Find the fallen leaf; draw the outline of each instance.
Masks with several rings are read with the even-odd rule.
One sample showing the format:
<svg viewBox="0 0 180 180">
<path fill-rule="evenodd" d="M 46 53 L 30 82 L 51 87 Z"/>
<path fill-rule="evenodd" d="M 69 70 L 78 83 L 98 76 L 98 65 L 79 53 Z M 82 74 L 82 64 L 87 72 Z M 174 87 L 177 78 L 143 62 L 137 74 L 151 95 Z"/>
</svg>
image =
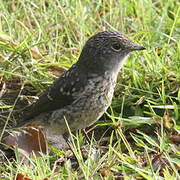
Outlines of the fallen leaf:
<svg viewBox="0 0 180 180">
<path fill-rule="evenodd" d="M 174 142 L 175 143 L 180 143 L 180 135 L 173 135 L 169 137 L 170 141 Z"/>
<path fill-rule="evenodd" d="M 171 122 L 169 111 L 168 109 L 165 110 L 164 119 L 164 126 L 169 129 L 172 127 Z"/>
<path fill-rule="evenodd" d="M 39 59 L 43 58 L 43 57 L 38 48 L 35 46 L 36 47 L 31 47 L 30 50 L 34 59 Z"/>
<path fill-rule="evenodd" d="M 99 171 L 102 177 L 104 177 L 111 173 L 111 169 L 109 168 L 101 168 Z"/>
<path fill-rule="evenodd" d="M 51 65 L 47 67 L 47 70 L 56 77 L 58 77 L 62 74 L 66 72 L 68 70 L 64 67 L 60 66 Z"/>
<path fill-rule="evenodd" d="M 133 105 L 139 105 L 143 103 L 144 101 L 145 96 L 141 96 L 143 97 L 139 97 L 141 98 L 139 99 L 134 103 L 130 103 Z"/>
<path fill-rule="evenodd" d="M 170 81 L 172 81 L 176 82 L 176 77 L 168 77 L 169 82 Z"/>
<path fill-rule="evenodd" d="M 0 40 L 4 41 L 8 41 L 9 42 L 13 41 L 13 38 L 10 36 L 2 32 L 0 32 Z"/>
<path fill-rule="evenodd" d="M 25 177 L 26 176 L 21 173 L 18 173 L 15 180 L 33 180 L 31 178 Z"/>
<path fill-rule="evenodd" d="M 18 148 L 19 152 L 29 155 L 33 153 L 37 156 L 40 156 L 40 152 L 45 153 L 47 153 L 47 143 L 44 135 L 42 131 L 32 124 L 30 125 L 31 124 L 28 125 L 32 127 L 23 128 L 17 131 L 14 131 L 7 136 L 3 139 L 6 145 L 7 145 L 14 148 Z"/>
</svg>

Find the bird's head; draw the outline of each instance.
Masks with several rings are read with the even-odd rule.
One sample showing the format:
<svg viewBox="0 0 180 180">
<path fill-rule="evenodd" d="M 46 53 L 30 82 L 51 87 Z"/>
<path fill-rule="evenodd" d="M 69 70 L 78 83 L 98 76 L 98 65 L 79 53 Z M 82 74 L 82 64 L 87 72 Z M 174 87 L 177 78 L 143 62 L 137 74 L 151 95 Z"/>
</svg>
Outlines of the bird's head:
<svg viewBox="0 0 180 180">
<path fill-rule="evenodd" d="M 99 73 L 103 73 L 107 71 L 119 71 L 123 64 L 125 58 L 130 52 L 138 50 L 142 50 L 146 49 L 143 46 L 135 45 L 129 38 L 122 34 L 118 32 L 104 31 L 105 32 L 100 32 L 90 38 L 86 43 L 84 47 L 80 56 L 78 64 L 82 65 L 87 68 L 88 72 Z"/>
</svg>

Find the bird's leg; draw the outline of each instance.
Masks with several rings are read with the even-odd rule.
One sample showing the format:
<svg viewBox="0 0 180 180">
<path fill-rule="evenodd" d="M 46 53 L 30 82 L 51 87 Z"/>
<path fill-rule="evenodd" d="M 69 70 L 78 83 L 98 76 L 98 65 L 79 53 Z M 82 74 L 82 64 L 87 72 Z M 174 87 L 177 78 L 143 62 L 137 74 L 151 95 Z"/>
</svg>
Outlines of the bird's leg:
<svg viewBox="0 0 180 180">
<path fill-rule="evenodd" d="M 63 137 L 70 149 L 71 149 L 70 143 L 69 136 L 68 132 L 66 132 L 62 135 Z"/>
<path fill-rule="evenodd" d="M 85 129 L 82 129 L 82 131 L 88 143 L 91 144 L 91 141 Z"/>
</svg>

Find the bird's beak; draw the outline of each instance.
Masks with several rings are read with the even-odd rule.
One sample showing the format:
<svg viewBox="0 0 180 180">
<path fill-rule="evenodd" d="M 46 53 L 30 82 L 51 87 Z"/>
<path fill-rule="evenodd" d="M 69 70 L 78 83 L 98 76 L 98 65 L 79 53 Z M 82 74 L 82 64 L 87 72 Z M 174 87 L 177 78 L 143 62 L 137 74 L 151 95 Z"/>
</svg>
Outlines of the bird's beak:
<svg viewBox="0 0 180 180">
<path fill-rule="evenodd" d="M 131 47 L 132 52 L 133 51 L 138 50 L 143 50 L 147 49 L 143 46 L 135 45 Z"/>
</svg>

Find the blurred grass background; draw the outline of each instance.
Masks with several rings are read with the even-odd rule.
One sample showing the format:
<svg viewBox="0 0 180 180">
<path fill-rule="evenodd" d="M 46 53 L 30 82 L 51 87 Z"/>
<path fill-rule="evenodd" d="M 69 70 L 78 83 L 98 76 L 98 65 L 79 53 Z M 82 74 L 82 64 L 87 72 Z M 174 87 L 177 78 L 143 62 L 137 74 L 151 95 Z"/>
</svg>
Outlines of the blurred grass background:
<svg viewBox="0 0 180 180">
<path fill-rule="evenodd" d="M 61 177 L 75 179 L 94 179 L 101 179 L 103 175 L 99 172 L 102 167 L 106 167 L 108 171 L 104 178 L 114 178 L 118 176 L 122 178 L 135 178 L 142 177 L 146 179 L 158 179 L 163 178 L 167 179 L 171 177 L 174 179 L 178 177 L 178 169 L 177 156 L 179 157 L 179 147 L 175 145 L 176 142 L 171 145 L 168 137 L 178 135 L 180 128 L 180 92 L 179 88 L 180 84 L 180 40 L 179 36 L 180 32 L 180 3 L 175 0 L 106 0 L 86 0 L 82 1 L 78 0 L 2 0 L 0 3 L 0 81 L 2 90 L 4 84 L 13 92 L 16 88 L 19 92 L 24 83 L 32 85 L 31 90 L 26 90 L 30 96 L 35 96 L 51 85 L 54 79 L 60 73 L 56 72 L 63 67 L 68 68 L 77 61 L 85 41 L 91 36 L 100 31 L 109 30 L 113 30 L 121 32 L 127 35 L 135 42 L 146 47 L 146 51 L 131 54 L 125 66 L 120 72 L 112 105 L 106 116 L 111 118 L 104 123 L 115 126 L 122 123 L 124 125 L 121 130 L 117 129 L 113 130 L 111 137 L 116 136 L 117 139 L 125 139 L 124 135 L 120 132 L 135 128 L 137 124 L 154 124 L 155 130 L 148 125 L 148 130 L 155 132 L 156 136 L 154 141 L 149 140 L 147 144 L 142 142 L 150 138 L 151 132 L 147 135 L 143 134 L 138 134 L 132 135 L 134 140 L 130 145 L 126 144 L 124 140 L 118 141 L 114 145 L 111 141 L 108 151 L 101 164 L 98 161 L 92 162 L 92 144 L 89 148 L 89 159 L 85 161 L 80 158 L 78 170 L 71 169 L 69 160 L 63 167 L 59 167 L 61 173 L 66 173 Z M 55 174 L 51 167 L 57 166 L 56 164 L 48 166 L 46 170 L 31 169 L 32 173 L 23 166 L 20 168 L 18 162 L 13 169 L 13 164 L 9 162 L 8 167 L 2 170 L 2 176 L 9 178 L 20 172 L 27 174 L 33 179 L 42 179 L 42 177 L 61 178 Z M 151 157 L 148 153 L 162 153 L 163 158 L 166 159 L 166 167 L 162 170 L 159 165 L 155 173 Z M 1 109 L 14 106 L 14 98 L 12 102 L 8 96 L 4 98 L 8 92 L 0 98 L 0 105 Z M 145 170 L 137 157 L 142 154 L 149 158 Z M 122 145 L 122 141 L 127 149 L 125 154 L 118 152 Z M 42 162 L 32 162 L 30 167 L 35 163 L 38 168 Z M 45 156 L 43 164 L 48 163 Z M 176 160 L 171 159 L 172 153 Z M 17 80 L 19 84 L 12 84 Z M 19 98 L 18 94 L 15 99 Z M 119 173 L 115 173 L 112 169 Z"/>
</svg>

